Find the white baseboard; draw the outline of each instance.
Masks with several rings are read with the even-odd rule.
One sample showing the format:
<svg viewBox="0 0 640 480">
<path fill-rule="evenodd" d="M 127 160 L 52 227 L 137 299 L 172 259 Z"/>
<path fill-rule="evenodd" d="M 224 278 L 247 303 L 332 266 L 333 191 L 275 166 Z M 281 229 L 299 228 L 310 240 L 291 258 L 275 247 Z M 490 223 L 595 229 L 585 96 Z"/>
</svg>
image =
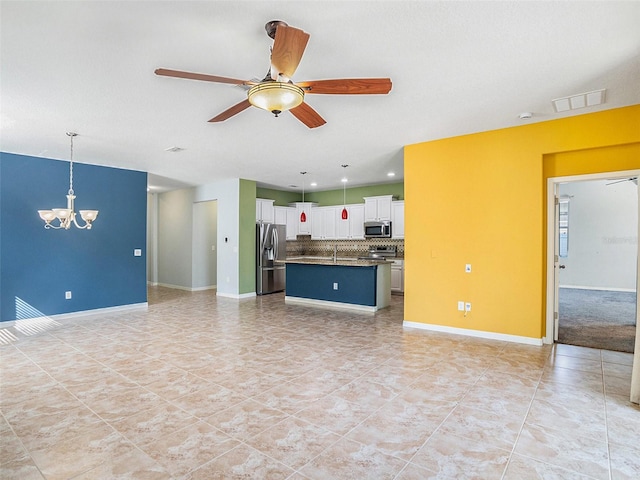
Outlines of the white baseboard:
<svg viewBox="0 0 640 480">
<path fill-rule="evenodd" d="M 568 285 L 560 285 L 559 288 L 575 289 L 588 290 L 605 291 L 620 292 L 636 292 L 636 289 L 621 288 L 599 287 L 588 286 Z"/>
<path fill-rule="evenodd" d="M 177 285 L 162 283 L 156 283 L 156 287 L 157 286 L 168 288 L 177 289 L 187 291 L 191 291 L 193 290 L 189 287 L 188 287 Z"/>
<path fill-rule="evenodd" d="M 410 322 L 405 320 L 403 323 L 403 327 L 420 329 L 468 336 L 494 340 L 538 346 L 543 346 L 543 338 L 536 338 L 513 335 L 482 331 L 445 326 L 415 322 Z"/>
<path fill-rule="evenodd" d="M 212 285 L 208 286 L 192 288 L 191 291 L 201 291 L 212 290 L 217 289 L 217 285 Z"/>
<path fill-rule="evenodd" d="M 86 310 L 52 315 L 43 315 L 38 317 L 34 317 L 2 322 L 0 326 L 5 327 L 15 326 L 16 322 L 25 321 L 25 320 L 33 322 L 49 321 L 53 321 L 77 318 L 81 317 L 108 314 L 132 310 L 148 310 L 148 302 L 140 303 Z"/>
<path fill-rule="evenodd" d="M 285 304 L 294 304 L 311 306 L 315 306 L 345 310 L 353 310 L 363 312 L 368 312 L 373 313 L 380 309 L 375 306 L 360 305 L 337 302 L 328 301 L 304 298 L 288 296 L 285 296 Z"/>
<path fill-rule="evenodd" d="M 237 299 L 251 298 L 256 296 L 256 292 L 252 292 L 241 294 L 236 294 L 221 292 L 217 292 L 216 295 L 221 297 Z"/>
</svg>

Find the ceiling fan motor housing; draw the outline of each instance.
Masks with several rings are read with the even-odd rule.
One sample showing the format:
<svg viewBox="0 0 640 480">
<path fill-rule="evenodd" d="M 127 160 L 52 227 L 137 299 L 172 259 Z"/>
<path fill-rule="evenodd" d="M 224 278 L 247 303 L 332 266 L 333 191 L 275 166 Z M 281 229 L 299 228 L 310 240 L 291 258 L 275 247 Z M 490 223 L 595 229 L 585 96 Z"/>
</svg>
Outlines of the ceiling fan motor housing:
<svg viewBox="0 0 640 480">
<path fill-rule="evenodd" d="M 276 32 L 279 25 L 285 26 L 289 26 L 286 22 L 278 20 L 272 20 L 274 21 L 267 22 L 265 25 L 265 29 L 267 33 L 267 34 L 270 38 L 275 39 Z"/>
</svg>

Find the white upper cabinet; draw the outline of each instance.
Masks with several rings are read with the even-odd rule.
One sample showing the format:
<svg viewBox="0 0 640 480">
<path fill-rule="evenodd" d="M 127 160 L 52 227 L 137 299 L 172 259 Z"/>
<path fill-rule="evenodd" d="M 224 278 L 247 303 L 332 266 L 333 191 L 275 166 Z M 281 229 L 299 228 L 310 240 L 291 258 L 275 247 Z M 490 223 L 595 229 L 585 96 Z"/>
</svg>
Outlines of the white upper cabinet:
<svg viewBox="0 0 640 480">
<path fill-rule="evenodd" d="M 329 207 L 317 207 L 312 209 L 311 221 L 312 227 L 311 234 L 311 238 L 316 240 L 333 239 L 337 239 L 337 228 L 338 216 L 342 210 L 330 205 Z"/>
<path fill-rule="evenodd" d="M 363 204 L 356 205 L 350 205 L 349 208 L 350 232 L 350 238 L 355 239 L 364 239 L 364 228 L 365 208 Z"/>
<path fill-rule="evenodd" d="M 317 204 L 310 202 L 298 202 L 288 205 L 296 208 L 297 222 L 298 229 L 297 230 L 297 234 L 304 235 L 311 235 L 311 215 L 312 209 L 317 207 Z M 305 222 L 300 221 L 303 211 L 306 218 Z"/>
<path fill-rule="evenodd" d="M 393 196 L 391 195 L 384 195 L 386 196 L 364 197 L 364 211 L 365 221 L 372 221 L 391 220 L 391 211 Z"/>
<path fill-rule="evenodd" d="M 275 220 L 273 221 L 277 224 L 282 224 L 286 225 L 286 209 L 290 208 L 291 207 L 275 206 L 274 207 L 274 214 Z"/>
<path fill-rule="evenodd" d="M 266 199 L 256 199 L 256 221 L 259 222 L 260 221 L 269 223 L 273 223 L 275 220 L 274 204 L 274 200 Z"/>
<path fill-rule="evenodd" d="M 348 212 L 348 217 L 345 221 L 341 217 L 343 207 L 337 207 L 336 216 L 337 214 L 337 239 L 364 239 L 364 204 L 354 204 L 352 205 L 347 205 L 346 208 Z"/>
<path fill-rule="evenodd" d="M 286 210 L 286 230 L 287 240 L 296 240 L 298 233 L 298 228 L 299 220 L 296 208 L 284 207 L 288 210 Z"/>
<path fill-rule="evenodd" d="M 393 201 L 392 204 L 392 238 L 397 239 L 404 239 L 404 201 Z"/>
<path fill-rule="evenodd" d="M 294 207 L 276 206 L 274 207 L 275 217 L 275 224 L 282 224 L 286 225 L 286 236 L 287 240 L 295 240 L 297 236 L 298 232 L 298 224 L 296 208 Z"/>
</svg>

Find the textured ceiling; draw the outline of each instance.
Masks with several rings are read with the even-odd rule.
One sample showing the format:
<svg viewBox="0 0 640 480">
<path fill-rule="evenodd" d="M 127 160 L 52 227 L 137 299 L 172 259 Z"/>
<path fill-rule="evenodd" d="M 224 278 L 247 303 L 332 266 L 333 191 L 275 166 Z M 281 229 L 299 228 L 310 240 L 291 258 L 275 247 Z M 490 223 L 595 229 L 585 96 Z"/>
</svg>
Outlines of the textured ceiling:
<svg viewBox="0 0 640 480">
<path fill-rule="evenodd" d="M 1 151 L 68 160 L 69 154 L 67 131 L 78 131 L 73 159 L 80 162 L 149 171 L 151 185 L 172 188 L 238 177 L 257 181 L 260 186 L 300 190 L 302 171 L 309 171 L 304 183 L 318 182 L 317 190 L 340 188 L 345 163 L 350 186 L 403 180 L 403 145 L 640 103 L 640 2 L 562 2 L 298 1 L 292 2 L 86 1 L 4 2 L 0 2 Z M 220 124 L 207 123 L 208 119 L 247 97 L 241 87 L 156 76 L 154 70 L 160 67 L 246 79 L 262 78 L 268 70 L 270 40 L 263 25 L 274 18 L 282 20 L 312 35 L 293 81 L 333 78 L 390 77 L 394 86 L 388 96 L 353 96 L 309 95 L 306 101 L 326 119 L 327 125 L 310 130 L 287 112 L 278 118 L 253 107 Z M 551 99 L 606 87 L 605 104 L 561 114 L 554 113 Z M 529 121 L 517 118 L 525 110 L 534 113 Z M 176 146 L 185 149 L 175 154 L 164 150 Z M 397 174 L 392 181 L 386 175 L 390 170 Z"/>
</svg>

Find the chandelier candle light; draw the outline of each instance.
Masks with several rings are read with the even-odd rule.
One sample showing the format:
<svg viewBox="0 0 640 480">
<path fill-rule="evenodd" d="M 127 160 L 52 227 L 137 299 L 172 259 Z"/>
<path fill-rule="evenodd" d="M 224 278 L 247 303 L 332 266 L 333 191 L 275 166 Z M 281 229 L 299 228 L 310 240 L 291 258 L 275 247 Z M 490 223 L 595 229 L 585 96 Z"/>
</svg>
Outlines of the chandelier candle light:
<svg viewBox="0 0 640 480">
<path fill-rule="evenodd" d="M 348 218 L 348 212 L 346 208 L 346 184 L 348 180 L 345 176 L 341 181 L 343 182 L 343 210 L 342 208 L 341 216 L 342 220 L 347 220 Z M 349 166 L 348 164 L 344 164 L 341 166 L 345 169 Z"/>
<path fill-rule="evenodd" d="M 96 218 L 98 214 L 98 210 L 80 210 L 79 213 L 85 224 L 81 226 L 77 222 L 76 217 L 76 213 L 74 209 L 74 199 L 76 198 L 73 188 L 73 138 L 78 134 L 73 132 L 66 132 L 70 139 L 70 147 L 69 188 L 67 196 L 67 208 L 56 208 L 49 210 L 38 210 L 41 219 L 45 221 L 45 229 L 69 229 L 72 223 L 79 229 L 91 229 L 92 223 Z M 58 225 L 51 224 L 57 219 L 59 221 Z"/>
</svg>

